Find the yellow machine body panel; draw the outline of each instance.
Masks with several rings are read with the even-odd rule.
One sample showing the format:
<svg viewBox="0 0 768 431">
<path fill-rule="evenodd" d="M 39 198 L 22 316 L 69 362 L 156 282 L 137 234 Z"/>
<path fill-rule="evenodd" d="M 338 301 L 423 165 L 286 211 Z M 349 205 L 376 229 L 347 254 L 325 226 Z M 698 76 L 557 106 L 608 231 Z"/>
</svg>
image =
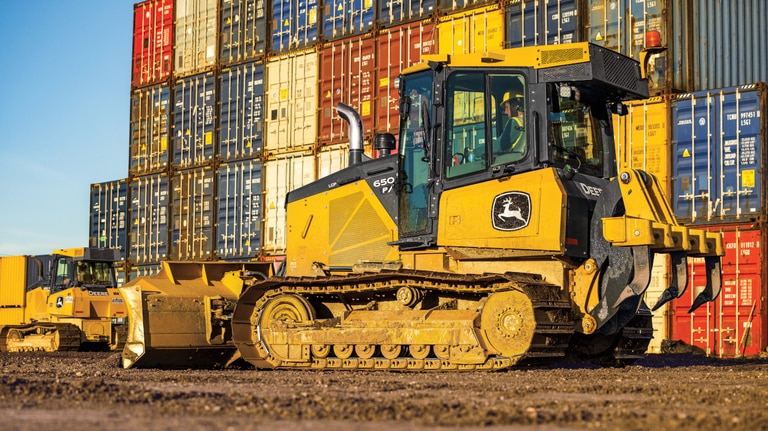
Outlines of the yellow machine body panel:
<svg viewBox="0 0 768 431">
<path fill-rule="evenodd" d="M 505 250 L 515 250 L 515 255 L 561 253 L 563 241 L 565 218 L 562 190 L 553 169 L 543 169 L 500 180 L 492 180 L 446 191 L 441 195 L 438 242 L 444 246 Z"/>
<path fill-rule="evenodd" d="M 383 207 L 366 181 L 357 181 L 287 204 L 287 243 L 291 245 L 286 254 L 286 275 L 317 275 L 318 271 L 312 265 L 316 262 L 321 262 L 331 266 L 351 266 L 363 260 L 385 261 L 397 259 L 397 249 L 387 244 L 396 238 L 397 228 L 392 218 Z"/>
</svg>

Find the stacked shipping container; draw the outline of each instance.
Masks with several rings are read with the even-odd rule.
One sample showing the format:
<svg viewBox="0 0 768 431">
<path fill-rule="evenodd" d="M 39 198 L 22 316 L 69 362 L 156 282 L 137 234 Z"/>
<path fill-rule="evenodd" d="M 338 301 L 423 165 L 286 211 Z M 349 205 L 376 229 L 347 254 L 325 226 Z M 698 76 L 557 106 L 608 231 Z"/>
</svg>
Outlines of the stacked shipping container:
<svg viewBox="0 0 768 431">
<path fill-rule="evenodd" d="M 590 41 L 638 58 L 641 49 L 658 41 L 665 50 L 652 56 L 647 73 L 654 98 L 630 104 L 630 114 L 615 121 L 620 167 L 644 168 L 658 176 L 679 218 L 686 223 L 737 226 L 739 232 L 763 229 L 763 143 L 764 86 L 742 84 L 768 80 L 768 46 L 759 35 L 768 31 L 768 18 L 761 0 L 749 0 L 726 6 L 715 0 L 511 0 L 495 1 L 419 0 L 373 2 L 368 0 L 148 0 L 135 5 L 128 179 L 124 180 L 127 204 L 127 232 L 92 223 L 111 219 L 92 195 L 91 243 L 125 248 L 129 274 L 147 273 L 164 259 L 280 259 L 285 250 L 285 193 L 345 166 L 349 131 L 334 109 L 338 102 L 349 104 L 362 115 L 367 153 L 374 133 L 398 133 L 398 97 L 392 82 L 402 69 L 419 62 L 424 54 L 491 51 L 503 47 Z M 658 312 L 670 316 L 662 332 L 675 338 L 677 311 L 666 307 Z M 764 316 L 767 308 L 758 300 L 755 315 Z M 721 143 L 700 141 L 707 135 Z"/>
</svg>

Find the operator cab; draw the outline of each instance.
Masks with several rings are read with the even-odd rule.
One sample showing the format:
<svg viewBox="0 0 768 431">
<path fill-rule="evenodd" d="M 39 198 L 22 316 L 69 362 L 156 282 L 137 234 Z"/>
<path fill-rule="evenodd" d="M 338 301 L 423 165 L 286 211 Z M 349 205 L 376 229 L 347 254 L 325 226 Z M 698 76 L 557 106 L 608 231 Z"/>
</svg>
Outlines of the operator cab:
<svg viewBox="0 0 768 431">
<path fill-rule="evenodd" d="M 615 167 L 610 106 L 622 106 L 617 94 L 612 94 L 592 80 L 543 82 L 541 72 L 531 67 L 454 67 L 433 61 L 424 70 L 401 76 L 398 83 L 401 97 L 400 164 L 399 240 L 395 243 L 404 249 L 436 246 L 439 198 L 442 191 L 547 167 L 555 167 L 569 175 L 580 174 L 600 178 L 615 176 Z"/>
</svg>

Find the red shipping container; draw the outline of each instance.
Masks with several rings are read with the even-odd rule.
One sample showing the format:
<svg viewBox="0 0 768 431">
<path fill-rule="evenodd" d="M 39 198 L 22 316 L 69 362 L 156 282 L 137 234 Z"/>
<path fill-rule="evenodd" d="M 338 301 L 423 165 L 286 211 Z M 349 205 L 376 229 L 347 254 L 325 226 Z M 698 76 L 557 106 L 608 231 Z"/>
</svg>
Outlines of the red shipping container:
<svg viewBox="0 0 768 431">
<path fill-rule="evenodd" d="M 376 109 L 374 127 L 375 133 L 382 133 L 387 132 L 396 134 L 399 130 L 399 113 L 398 109 L 399 97 L 397 90 L 394 85 L 395 78 L 400 74 L 401 70 L 419 63 L 422 55 L 433 54 L 437 52 L 437 38 L 434 21 L 426 20 L 380 30 L 376 38 L 378 67 L 376 81 Z"/>
<path fill-rule="evenodd" d="M 320 90 L 319 140 L 320 145 L 343 143 L 349 140 L 348 124 L 338 114 L 336 107 L 339 101 L 349 105 L 360 114 L 363 125 L 363 135 L 369 135 L 373 131 L 375 56 L 375 42 L 371 36 L 356 36 L 325 44 L 320 52 L 321 73 L 319 86 Z"/>
<path fill-rule="evenodd" d="M 765 301 L 766 289 L 764 276 L 768 260 L 761 246 L 766 234 L 766 227 L 748 224 L 705 228 L 712 231 L 722 232 L 726 255 L 722 257 L 722 290 L 715 301 L 703 304 L 691 314 L 687 312 L 696 296 L 706 284 L 705 268 L 703 258 L 690 258 L 688 267 L 689 277 L 688 287 L 683 296 L 672 302 L 674 308 L 672 334 L 672 340 L 680 340 L 705 350 L 708 355 L 722 357 L 754 356 L 763 352 L 768 344 L 767 336 L 768 314 Z"/>
<path fill-rule="evenodd" d="M 172 71 L 173 59 L 173 25 L 174 21 L 173 6 L 173 0 L 148 0 L 134 5 L 133 61 L 131 87 L 136 88 L 161 82 L 169 77 Z"/>
</svg>

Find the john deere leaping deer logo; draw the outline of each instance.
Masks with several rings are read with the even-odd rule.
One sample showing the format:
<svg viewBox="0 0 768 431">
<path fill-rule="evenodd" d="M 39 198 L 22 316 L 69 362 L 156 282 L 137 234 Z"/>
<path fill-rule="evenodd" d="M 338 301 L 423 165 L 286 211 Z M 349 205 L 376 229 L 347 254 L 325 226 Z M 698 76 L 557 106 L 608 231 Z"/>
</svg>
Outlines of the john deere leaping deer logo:
<svg viewBox="0 0 768 431">
<path fill-rule="evenodd" d="M 527 226 L 530 220 L 530 211 L 531 207 L 529 194 L 520 192 L 507 192 L 495 197 L 493 202 L 492 217 L 492 224 L 495 229 L 505 231 L 513 231 L 521 229 Z"/>
</svg>

